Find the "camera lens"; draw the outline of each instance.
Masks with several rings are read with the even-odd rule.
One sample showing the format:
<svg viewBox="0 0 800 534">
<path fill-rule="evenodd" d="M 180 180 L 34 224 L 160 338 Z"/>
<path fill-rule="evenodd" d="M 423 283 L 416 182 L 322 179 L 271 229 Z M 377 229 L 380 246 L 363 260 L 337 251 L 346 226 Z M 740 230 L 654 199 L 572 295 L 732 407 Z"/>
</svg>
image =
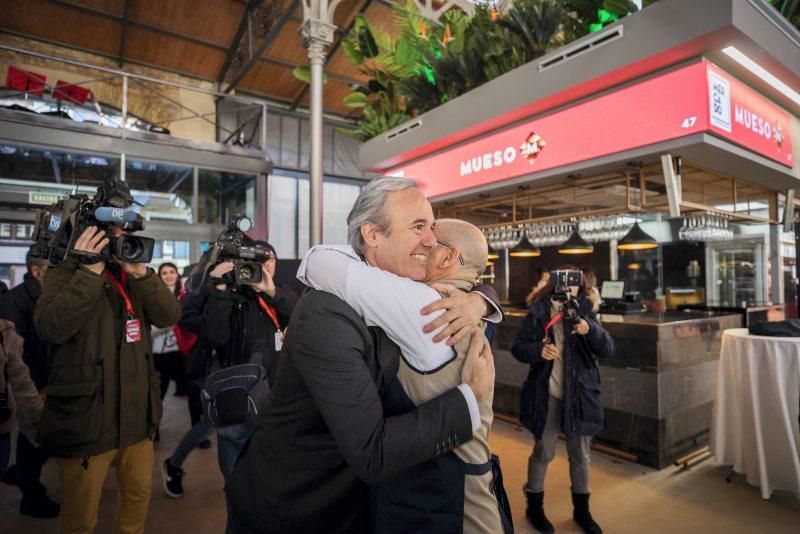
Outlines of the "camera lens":
<svg viewBox="0 0 800 534">
<path fill-rule="evenodd" d="M 120 260 L 132 262 L 137 259 L 142 255 L 143 249 L 143 245 L 138 239 L 127 236 L 120 236 L 121 241 L 118 256 Z"/>
<path fill-rule="evenodd" d="M 245 265 L 239 268 L 239 276 L 240 280 L 245 281 L 251 281 L 254 277 L 254 273 L 252 269 L 249 265 Z"/>
</svg>

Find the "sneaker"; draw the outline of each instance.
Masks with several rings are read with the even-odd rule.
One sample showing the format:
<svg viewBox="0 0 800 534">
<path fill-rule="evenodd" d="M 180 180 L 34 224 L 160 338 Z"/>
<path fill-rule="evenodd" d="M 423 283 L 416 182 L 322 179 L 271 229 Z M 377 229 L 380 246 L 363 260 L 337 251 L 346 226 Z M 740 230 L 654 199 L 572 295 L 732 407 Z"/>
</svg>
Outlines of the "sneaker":
<svg viewBox="0 0 800 534">
<path fill-rule="evenodd" d="M 32 517 L 45 519 L 58 517 L 60 513 L 60 504 L 52 500 L 46 494 L 35 498 L 29 498 L 23 497 L 20 504 L 20 514 L 27 515 Z"/>
<path fill-rule="evenodd" d="M 182 478 L 184 475 L 184 471 L 180 468 L 175 467 L 170 464 L 168 459 L 164 460 L 161 467 L 162 477 L 166 493 L 173 498 L 179 498 L 183 496 L 184 492 L 182 485 Z"/>
</svg>

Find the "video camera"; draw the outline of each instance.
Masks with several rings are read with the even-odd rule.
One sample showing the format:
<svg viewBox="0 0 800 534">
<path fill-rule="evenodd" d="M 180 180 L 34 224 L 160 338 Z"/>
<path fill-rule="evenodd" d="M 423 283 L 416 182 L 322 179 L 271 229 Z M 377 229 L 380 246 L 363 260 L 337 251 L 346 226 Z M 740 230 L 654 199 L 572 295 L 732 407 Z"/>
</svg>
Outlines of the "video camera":
<svg viewBox="0 0 800 534">
<path fill-rule="evenodd" d="M 578 322 L 578 312 L 579 304 L 571 292 L 571 288 L 576 287 L 580 287 L 583 285 L 582 272 L 578 270 L 556 270 L 550 272 L 550 279 L 554 289 L 551 299 L 554 301 L 563 303 L 563 308 L 566 318 L 572 323 Z"/>
<path fill-rule="evenodd" d="M 133 232 L 144 229 L 144 220 L 142 216 L 129 208 L 132 204 L 140 204 L 133 199 L 128 184 L 115 178 L 109 178 L 101 185 L 93 197 L 83 194 L 73 194 L 37 212 L 32 239 L 35 243 L 31 247 L 30 253 L 34 257 L 47 259 L 52 265 L 58 265 L 71 256 L 80 263 L 88 264 L 115 259 L 132 263 L 149 263 L 152 259 L 155 241 L 150 238 L 125 234 L 116 237 L 111 230 L 111 226 L 117 226 L 124 231 Z M 95 226 L 105 231 L 110 243 L 98 254 L 74 250 L 74 245 L 79 236 L 90 226 Z"/>
<path fill-rule="evenodd" d="M 221 277 L 221 283 L 238 286 L 259 284 L 263 278 L 263 263 L 272 256 L 272 251 L 260 244 L 252 245 L 246 244 L 251 240 L 244 234 L 252 228 L 252 221 L 245 215 L 237 214 L 232 217 L 227 229 L 222 232 L 212 247 L 207 269 L 211 269 L 220 263 L 231 261 L 234 265 L 234 270 Z"/>
</svg>

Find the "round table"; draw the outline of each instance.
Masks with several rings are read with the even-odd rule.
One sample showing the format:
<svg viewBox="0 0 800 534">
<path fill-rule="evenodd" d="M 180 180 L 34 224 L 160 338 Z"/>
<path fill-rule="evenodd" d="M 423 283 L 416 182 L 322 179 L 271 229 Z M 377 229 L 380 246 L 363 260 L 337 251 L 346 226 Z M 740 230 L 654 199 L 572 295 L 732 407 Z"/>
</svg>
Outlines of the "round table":
<svg viewBox="0 0 800 534">
<path fill-rule="evenodd" d="M 800 410 L 800 338 L 767 337 L 750 335 L 745 327 L 723 331 L 711 436 L 711 450 L 719 464 L 732 465 L 734 471 L 745 475 L 748 483 L 761 487 L 762 498 L 768 499 L 774 489 L 793 491 L 800 499 L 800 433 L 798 421 Z"/>
</svg>

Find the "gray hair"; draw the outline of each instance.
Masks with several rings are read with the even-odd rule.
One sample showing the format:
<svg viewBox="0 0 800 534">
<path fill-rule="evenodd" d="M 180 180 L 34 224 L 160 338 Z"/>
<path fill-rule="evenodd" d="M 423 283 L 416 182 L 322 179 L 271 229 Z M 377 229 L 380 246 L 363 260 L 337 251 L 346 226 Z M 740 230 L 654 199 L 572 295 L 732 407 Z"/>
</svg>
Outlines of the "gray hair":
<svg viewBox="0 0 800 534">
<path fill-rule="evenodd" d="M 388 234 L 390 229 L 390 222 L 383 208 L 388 194 L 393 192 L 397 192 L 412 188 L 419 188 L 419 184 L 415 180 L 399 177 L 384 177 L 374 179 L 365 186 L 357 198 L 347 218 L 348 228 L 348 242 L 359 255 L 363 255 L 366 247 L 361 231 L 361 225 L 372 222 L 383 234 Z"/>
</svg>

